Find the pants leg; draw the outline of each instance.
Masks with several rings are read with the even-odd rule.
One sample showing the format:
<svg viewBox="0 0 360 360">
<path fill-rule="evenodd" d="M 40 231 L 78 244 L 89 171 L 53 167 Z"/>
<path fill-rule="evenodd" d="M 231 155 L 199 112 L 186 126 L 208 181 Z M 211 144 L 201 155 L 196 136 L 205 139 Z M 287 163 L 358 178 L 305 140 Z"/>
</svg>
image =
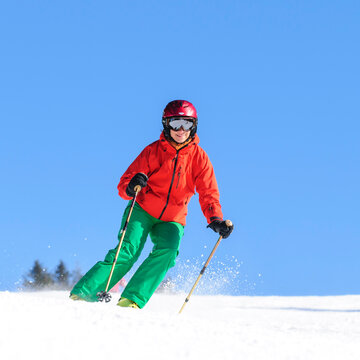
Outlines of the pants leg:
<svg viewBox="0 0 360 360">
<path fill-rule="evenodd" d="M 137 204 L 135 204 L 132 214 L 123 242 L 121 250 L 120 250 L 109 287 L 110 289 L 129 271 L 140 255 L 149 232 L 153 224 L 152 217 L 148 214 Z M 108 252 L 104 260 L 96 263 L 79 281 L 70 293 L 75 294 L 88 301 L 97 301 L 96 294 L 100 291 L 104 291 L 107 283 L 116 253 L 117 247 Z M 121 228 L 122 229 L 126 220 L 130 207 L 130 202 L 124 212 L 122 220 Z M 121 238 L 121 229 L 117 238 Z"/>
<path fill-rule="evenodd" d="M 168 270 L 175 265 L 175 260 L 179 252 L 179 245 L 184 232 L 184 228 L 181 224 L 174 222 L 164 222 L 159 220 L 152 228 L 150 232 L 151 239 L 154 245 L 153 249 L 149 255 L 141 265 L 133 276 L 124 290 L 121 296 L 136 302 L 140 308 L 144 307 L 159 285 L 164 278 Z"/>
</svg>

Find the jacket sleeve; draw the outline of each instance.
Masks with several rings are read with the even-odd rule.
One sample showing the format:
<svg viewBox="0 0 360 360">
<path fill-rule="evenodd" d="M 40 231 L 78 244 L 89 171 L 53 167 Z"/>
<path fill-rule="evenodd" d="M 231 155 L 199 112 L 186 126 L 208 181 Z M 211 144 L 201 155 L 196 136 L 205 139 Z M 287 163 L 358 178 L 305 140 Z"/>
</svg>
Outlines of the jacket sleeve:
<svg viewBox="0 0 360 360">
<path fill-rule="evenodd" d="M 203 151 L 197 165 L 198 169 L 200 170 L 196 177 L 195 184 L 196 190 L 199 194 L 199 200 L 202 211 L 207 220 L 208 223 L 211 223 L 214 219 L 223 220 L 223 216 L 219 199 L 220 197 L 217 183 L 214 172 L 213 167 L 206 153 Z"/>
<path fill-rule="evenodd" d="M 135 174 L 140 172 L 146 174 L 148 177 L 149 173 L 149 162 L 148 160 L 150 151 L 150 147 L 148 145 L 133 162 L 128 168 L 122 176 L 119 183 L 117 187 L 120 197 L 126 200 L 132 199 L 126 193 L 126 189 L 130 181 Z"/>
</svg>

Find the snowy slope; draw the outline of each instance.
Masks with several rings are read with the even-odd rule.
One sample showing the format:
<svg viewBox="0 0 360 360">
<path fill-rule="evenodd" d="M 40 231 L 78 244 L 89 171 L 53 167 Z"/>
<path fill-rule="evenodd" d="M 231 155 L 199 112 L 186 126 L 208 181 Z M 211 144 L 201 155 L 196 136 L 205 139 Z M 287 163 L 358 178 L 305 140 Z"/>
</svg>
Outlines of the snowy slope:
<svg viewBox="0 0 360 360">
<path fill-rule="evenodd" d="M 143 310 L 125 309 L 116 306 L 116 293 L 111 304 L 75 302 L 68 299 L 65 292 L 18 293 L 0 292 L 0 305 L 1 323 L 0 350 L 1 358 L 6 360 L 19 359 L 150 359 L 239 359 L 243 360 L 272 359 L 325 359 L 360 360 L 360 296 L 316 297 L 242 297 L 220 296 L 193 296 L 181 315 L 177 314 L 187 295 L 155 295 Z"/>
</svg>

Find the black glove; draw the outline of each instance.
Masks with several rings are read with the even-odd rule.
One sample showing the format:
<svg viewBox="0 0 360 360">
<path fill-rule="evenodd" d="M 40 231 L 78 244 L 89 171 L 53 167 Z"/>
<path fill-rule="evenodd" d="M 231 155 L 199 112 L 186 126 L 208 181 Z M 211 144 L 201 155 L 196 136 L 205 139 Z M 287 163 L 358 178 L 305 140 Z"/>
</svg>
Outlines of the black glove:
<svg viewBox="0 0 360 360">
<path fill-rule="evenodd" d="M 126 194 L 130 197 L 134 197 L 135 193 L 135 187 L 138 185 L 142 186 L 140 187 L 142 188 L 146 186 L 147 184 L 148 177 L 145 174 L 141 173 L 136 173 L 130 181 L 126 189 Z"/>
<path fill-rule="evenodd" d="M 226 221 L 216 220 L 215 220 L 211 222 L 207 227 L 220 234 L 224 239 L 228 237 L 231 233 L 233 230 L 234 226 L 232 225 L 230 226 L 226 225 Z"/>
</svg>

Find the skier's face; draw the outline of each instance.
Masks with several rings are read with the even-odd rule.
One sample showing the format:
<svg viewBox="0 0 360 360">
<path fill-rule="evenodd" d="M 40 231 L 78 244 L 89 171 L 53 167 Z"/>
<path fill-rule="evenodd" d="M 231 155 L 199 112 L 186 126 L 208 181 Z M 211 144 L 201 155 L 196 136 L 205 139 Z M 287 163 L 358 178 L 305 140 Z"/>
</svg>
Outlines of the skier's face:
<svg viewBox="0 0 360 360">
<path fill-rule="evenodd" d="M 178 131 L 172 130 L 171 128 L 170 133 L 171 138 L 175 140 L 177 143 L 181 144 L 183 143 L 189 138 L 190 134 L 190 130 L 186 131 L 182 129 L 184 128 L 180 128 Z"/>
</svg>

